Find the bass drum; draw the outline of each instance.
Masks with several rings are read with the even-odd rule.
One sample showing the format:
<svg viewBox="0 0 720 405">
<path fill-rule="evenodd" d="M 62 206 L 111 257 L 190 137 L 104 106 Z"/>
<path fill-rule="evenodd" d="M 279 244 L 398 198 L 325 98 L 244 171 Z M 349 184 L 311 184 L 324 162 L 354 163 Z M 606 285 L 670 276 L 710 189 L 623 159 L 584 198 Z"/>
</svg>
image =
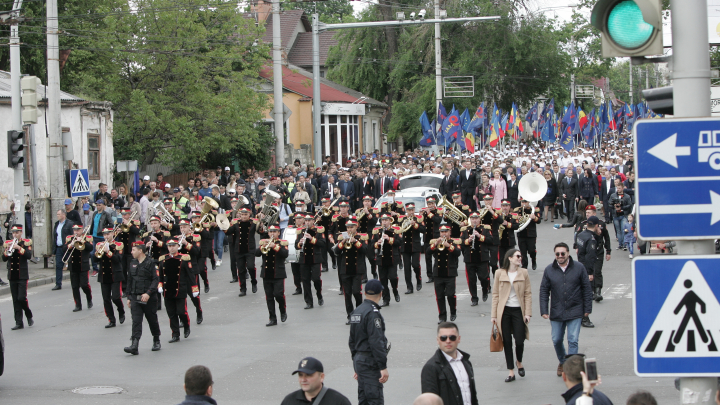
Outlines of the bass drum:
<svg viewBox="0 0 720 405">
<path fill-rule="evenodd" d="M 295 248 L 295 244 L 297 236 L 297 228 L 293 227 L 288 227 L 283 230 L 283 234 L 281 235 L 281 239 L 288 241 L 288 257 L 286 261 L 288 263 L 298 263 L 298 253 Z"/>
</svg>

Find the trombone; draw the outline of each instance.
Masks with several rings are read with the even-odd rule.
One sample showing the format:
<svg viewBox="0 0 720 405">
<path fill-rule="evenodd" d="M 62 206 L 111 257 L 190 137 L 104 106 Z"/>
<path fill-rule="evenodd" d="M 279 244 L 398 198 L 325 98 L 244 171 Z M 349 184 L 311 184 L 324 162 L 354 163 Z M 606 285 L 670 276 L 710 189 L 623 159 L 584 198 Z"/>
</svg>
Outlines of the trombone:
<svg viewBox="0 0 720 405">
<path fill-rule="evenodd" d="M 66 265 L 75 249 L 84 250 L 84 243 L 83 241 L 87 235 L 90 229 L 89 225 L 80 237 L 74 237 L 72 241 L 73 247 L 72 249 L 67 250 L 63 256 L 62 261 Z"/>
<path fill-rule="evenodd" d="M 130 217 L 128 221 L 128 224 L 125 224 L 124 222 L 119 225 L 119 230 L 124 233 L 130 232 L 129 231 L 131 224 L 132 226 L 132 221 L 135 216 L 137 213 L 137 211 L 134 211 Z M 118 227 L 117 226 L 115 232 L 117 232 Z"/>
</svg>

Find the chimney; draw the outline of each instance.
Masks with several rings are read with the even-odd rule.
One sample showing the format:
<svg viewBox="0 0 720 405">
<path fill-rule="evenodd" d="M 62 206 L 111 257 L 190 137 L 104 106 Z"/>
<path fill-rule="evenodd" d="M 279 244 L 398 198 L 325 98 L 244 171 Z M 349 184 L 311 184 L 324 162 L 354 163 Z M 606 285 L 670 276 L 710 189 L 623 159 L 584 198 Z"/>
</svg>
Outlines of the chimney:
<svg viewBox="0 0 720 405">
<path fill-rule="evenodd" d="M 259 24 L 265 22 L 271 13 L 272 9 L 272 3 L 261 0 L 258 0 L 256 4 L 251 5 L 251 12 L 255 14 L 257 23 Z"/>
</svg>

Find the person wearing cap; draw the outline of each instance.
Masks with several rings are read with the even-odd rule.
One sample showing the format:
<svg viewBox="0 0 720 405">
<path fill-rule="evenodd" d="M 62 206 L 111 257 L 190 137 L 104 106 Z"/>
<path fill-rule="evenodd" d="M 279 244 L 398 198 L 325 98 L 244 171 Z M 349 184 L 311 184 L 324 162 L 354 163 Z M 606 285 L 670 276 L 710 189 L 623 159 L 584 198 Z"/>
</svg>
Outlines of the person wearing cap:
<svg viewBox="0 0 720 405">
<path fill-rule="evenodd" d="M 403 236 L 399 232 L 399 227 L 395 226 L 391 226 L 393 219 L 390 213 L 385 213 L 380 216 L 382 226 L 373 230 L 373 246 L 376 252 L 376 258 L 380 280 L 384 287 L 383 296 L 383 306 L 390 306 L 390 292 L 388 288 L 388 282 L 392 286 L 393 294 L 396 302 L 400 302 L 400 297 L 398 289 L 398 278 L 397 269 L 401 259 L 401 254 L 400 250 L 403 245 Z"/>
<path fill-rule="evenodd" d="M 217 229 L 216 223 L 206 221 L 202 224 L 200 232 L 196 232 L 200 237 L 200 254 L 197 263 L 198 267 L 197 271 L 199 276 L 203 281 L 204 285 L 204 291 L 206 294 L 210 291 L 208 276 L 207 259 L 210 259 L 211 267 L 214 271 L 217 265 L 213 251 L 214 235 L 215 229 Z M 196 212 L 193 217 L 193 223 L 199 223 L 203 216 L 200 212 Z M 211 213 L 216 216 L 218 211 L 212 210 Z"/>
<path fill-rule="evenodd" d="M 158 265 L 159 272 L 158 277 L 158 293 L 162 294 L 172 333 L 170 344 L 180 341 L 180 333 L 179 328 L 181 322 L 184 328 L 184 337 L 188 338 L 190 334 L 190 319 L 187 311 L 186 298 L 189 292 L 192 297 L 199 297 L 199 289 L 197 283 L 197 278 L 193 270 L 192 257 L 188 254 L 180 253 L 181 243 L 186 247 L 195 248 L 193 244 L 184 240 L 179 241 L 173 238 L 167 241 L 168 254 L 161 256 Z"/>
<path fill-rule="evenodd" d="M 142 327 L 143 317 L 147 320 L 153 339 L 152 351 L 157 351 L 161 349 L 160 338 L 161 333 L 157 317 L 158 303 L 159 267 L 157 261 L 146 255 L 148 247 L 144 242 L 139 241 L 132 244 L 132 254 L 134 258 L 128 272 L 128 306 L 131 311 L 132 322 L 131 345 L 123 349 L 126 353 L 137 355 L 139 342 L 142 335 Z"/>
<path fill-rule="evenodd" d="M 378 221 L 378 216 L 380 209 L 372 207 L 373 198 L 369 195 L 365 195 L 362 200 L 362 207 L 358 209 L 355 213 L 358 225 L 358 232 L 362 234 L 369 235 L 376 226 Z M 369 262 L 371 273 L 373 278 L 377 278 L 377 264 L 375 258 L 375 254 L 373 249 L 365 249 L 365 256 Z M 362 283 L 367 283 L 367 266 L 364 273 Z M 368 179 L 368 185 L 373 183 Z"/>
<path fill-rule="evenodd" d="M 339 203 L 339 213 L 332 216 L 332 225 L 328 236 L 327 247 L 328 250 L 332 251 L 331 247 L 336 243 L 338 236 L 342 233 L 347 231 L 346 222 L 351 219 L 349 212 L 350 207 L 349 202 L 345 200 L 341 200 Z M 337 268 L 337 259 L 333 260 L 333 269 Z M 340 284 L 343 283 L 339 274 L 338 275 L 338 280 Z M 344 294 L 343 293 L 342 289 L 339 294 L 340 295 Z"/>
<path fill-rule="evenodd" d="M 252 292 L 257 293 L 257 280 L 255 266 L 255 236 L 257 232 L 258 220 L 254 218 L 251 219 L 251 213 L 250 209 L 243 207 L 238 210 L 237 218 L 232 221 L 230 227 L 225 232 L 230 236 L 233 243 L 230 248 L 235 250 L 236 263 L 237 267 L 237 278 L 239 281 L 240 292 L 239 297 L 246 296 L 247 292 L 247 285 L 246 278 L 249 273 L 251 280 Z"/>
<path fill-rule="evenodd" d="M 27 263 L 32 257 L 32 239 L 23 239 L 23 226 L 19 224 L 15 224 L 10 227 L 12 239 L 5 240 L 4 247 L 4 251 L 2 257 L 3 261 L 8 262 L 7 267 L 8 272 L 7 275 L 10 286 L 11 295 L 13 304 L 15 325 L 10 330 L 24 329 L 23 315 L 23 311 L 27 319 L 29 327 L 34 324 L 32 311 L 30 310 L 27 298 L 27 287 L 29 276 Z"/>
<path fill-rule="evenodd" d="M 229 250 L 230 259 L 231 283 L 238 283 L 237 258 L 234 247 L 235 243 L 232 236 L 226 233 L 225 242 L 226 245 L 224 249 Z M 232 224 L 234 219 L 239 219 L 239 215 L 240 203 L 238 197 L 235 196 L 235 190 L 233 189 L 228 192 L 231 194 L 230 199 L 231 210 L 226 211 L 228 221 Z"/>
<path fill-rule="evenodd" d="M 433 276 L 435 291 L 439 313 L 439 323 L 447 322 L 447 312 L 446 299 L 450 312 L 450 321 L 456 320 L 456 295 L 455 297 L 458 261 L 461 251 L 460 245 L 462 241 L 450 239 L 450 226 L 446 224 L 442 224 L 439 228 L 439 238 L 431 240 L 429 244 L 431 253 L 435 259 L 435 265 L 433 269 Z"/>
<path fill-rule="evenodd" d="M 424 224 L 422 215 L 415 214 L 415 204 L 411 202 L 405 205 L 406 216 L 400 218 L 401 224 L 405 221 L 412 221 L 412 224 L 408 230 L 403 233 L 402 257 L 406 286 L 406 290 L 405 294 L 413 294 L 412 276 L 414 271 L 415 275 L 417 292 L 422 289 L 422 281 L 420 263 L 420 255 L 422 251 L 421 242 L 421 237 L 426 229 Z"/>
<path fill-rule="evenodd" d="M 338 208 L 331 205 L 332 201 L 329 197 L 322 197 L 321 202 L 322 206 L 318 212 L 317 221 L 316 219 L 317 224 L 322 226 L 327 230 L 332 230 L 334 223 L 333 218 Z M 328 272 L 328 255 L 330 256 L 333 269 L 337 269 L 337 263 L 335 255 L 330 248 L 332 244 L 330 240 L 330 232 L 326 232 L 323 236 L 326 241 L 326 246 L 322 255 L 322 272 Z"/>
<path fill-rule="evenodd" d="M 588 217 L 585 230 L 581 231 L 577 236 L 576 242 L 578 247 L 577 254 L 578 261 L 582 264 L 587 272 L 589 281 L 594 293 L 594 273 L 597 261 L 602 261 L 602 248 L 598 249 L 598 240 L 602 238 L 601 230 L 599 228 L 600 220 L 594 215 Z M 581 324 L 584 327 L 594 327 L 594 325 L 590 320 L 588 315 L 583 317 Z"/>
<path fill-rule="evenodd" d="M 183 196 L 180 188 L 178 187 L 173 189 L 172 211 L 181 211 L 180 218 L 183 219 L 187 218 L 191 211 L 190 205 L 189 204 L 189 200 Z"/>
<path fill-rule="evenodd" d="M 390 349 L 388 341 L 385 335 L 385 321 L 380 312 L 381 306 L 379 305 L 384 287 L 379 280 L 372 279 L 368 281 L 365 287 L 365 301 L 350 314 L 350 328 L 349 345 L 355 373 L 355 378 L 358 382 L 358 405 L 384 405 L 383 384 L 387 382 L 389 378 L 387 366 L 387 355 Z"/>
<path fill-rule="evenodd" d="M 461 198 L 461 194 L 462 193 L 458 192 L 453 193 L 453 198 L 452 202 L 455 207 L 467 218 L 470 214 L 469 206 L 462 203 Z M 467 225 L 467 221 L 464 221 L 459 224 L 452 221 L 448 224 L 451 226 L 451 238 L 459 238 L 461 233 L 461 228 Z"/>
<path fill-rule="evenodd" d="M 483 201 L 488 211 L 486 214 L 481 217 L 481 224 L 489 226 L 492 236 L 492 243 L 485 246 L 485 248 L 489 249 L 489 264 L 493 277 L 498 267 L 498 263 L 500 259 L 498 256 L 500 243 L 499 232 L 499 228 L 503 222 L 502 218 L 500 218 L 499 211 L 492 208 L 492 204 L 495 198 L 493 194 L 490 193 L 483 196 Z"/>
<path fill-rule="evenodd" d="M 106 205 L 106 201 L 102 198 L 95 201 L 96 210 L 90 221 L 90 230 L 88 234 L 92 236 L 93 238 L 94 245 L 103 241 L 102 230 L 108 227 L 113 228 L 113 222 L 109 213 L 105 212 Z M 97 276 L 98 265 L 94 255 L 94 248 L 91 256 L 93 271 L 92 277 Z"/>
<path fill-rule="evenodd" d="M 304 405 L 308 404 L 319 405 L 351 405 L 349 399 L 334 389 L 329 388 L 324 385 L 324 371 L 322 363 L 318 360 L 312 357 L 306 357 L 300 361 L 297 369 L 291 375 L 297 374 L 300 389 L 287 395 L 280 404 L 283 405 Z"/>
<path fill-rule="evenodd" d="M 290 262 L 293 279 L 293 283 L 295 287 L 295 291 L 291 295 L 302 295 L 302 278 L 300 268 L 300 264 L 297 260 L 297 253 L 294 259 Z M 296 212 L 294 216 L 294 229 L 286 231 L 296 233 L 297 229 L 301 229 L 305 227 L 305 217 L 308 213 L 300 212 Z"/>
<path fill-rule="evenodd" d="M 98 282 L 100 283 L 105 313 L 109 321 L 105 328 L 111 328 L 116 326 L 116 319 L 113 307 L 113 303 L 117 307 L 120 324 L 124 323 L 125 317 L 125 312 L 121 298 L 122 294 L 122 282 L 126 280 L 123 275 L 122 261 L 121 260 L 122 252 L 124 245 L 120 242 L 116 242 L 113 228 L 108 227 L 103 230 L 104 241 L 95 245 L 96 252 L 102 252 L 102 256 L 98 259 L 99 265 Z"/>
<path fill-rule="evenodd" d="M 161 256 L 167 254 L 167 249 L 166 242 L 171 236 L 169 231 L 165 230 L 161 227 L 161 223 L 162 219 L 156 215 L 150 216 L 150 226 L 147 232 L 142 237 L 147 249 L 147 254 L 156 264 Z M 161 300 L 155 300 L 159 311 L 161 308 Z"/>
<path fill-rule="evenodd" d="M 443 207 L 436 207 L 437 200 L 433 197 L 428 197 L 426 201 L 427 207 L 423 208 L 421 211 L 423 218 L 423 223 L 425 226 L 425 232 L 423 237 L 425 254 L 426 273 L 428 280 L 426 283 L 433 283 L 433 255 L 431 250 L 429 241 L 435 238 L 439 237 L 439 228 L 443 218 Z"/>
<path fill-rule="evenodd" d="M 66 237 L 65 251 L 69 250 L 73 253 L 64 253 L 64 257 L 67 258 L 67 264 L 70 277 L 75 307 L 73 312 L 77 312 L 82 310 L 82 305 L 80 293 L 81 287 L 86 297 L 88 309 L 92 308 L 92 295 L 89 283 L 90 259 L 90 255 L 93 250 L 93 237 L 90 235 L 84 235 L 84 228 L 80 223 L 73 225 L 73 235 Z"/>
<path fill-rule="evenodd" d="M 471 306 L 477 306 L 479 302 L 477 290 L 477 280 L 479 279 L 481 284 L 483 303 L 487 300 L 490 289 L 490 259 L 491 249 L 493 242 L 493 237 L 490 226 L 481 224 L 481 218 L 479 212 L 474 212 L 469 215 L 470 225 L 462 228 L 462 233 L 460 237 L 463 256 L 466 267 L 466 272 L 469 289 L 471 296 Z"/>
<path fill-rule="evenodd" d="M 178 251 L 183 254 L 189 256 L 190 260 L 188 265 L 191 270 L 192 280 L 185 283 L 186 291 L 186 297 L 190 298 L 196 310 L 196 323 L 199 324 L 203 322 L 203 312 L 199 295 L 199 287 L 196 294 L 193 286 L 199 285 L 200 269 L 199 265 L 201 253 L 201 235 L 194 233 L 190 219 L 179 219 L 179 225 L 180 235 L 176 238 L 179 244 Z M 181 316 L 179 326 L 184 326 L 184 322 Z M 181 237 L 185 234 L 185 238 Z"/>
<path fill-rule="evenodd" d="M 537 233 L 536 224 L 540 223 L 541 221 L 540 211 L 538 207 L 533 208 L 529 203 L 530 202 L 522 198 L 522 206 L 515 210 L 519 218 L 526 216 L 528 217 L 528 224 L 522 230 L 517 233 L 518 246 L 523 257 L 523 268 L 528 268 L 528 253 L 532 262 L 532 269 L 536 270 L 537 266 L 536 257 L 536 243 Z"/>
<path fill-rule="evenodd" d="M 295 244 L 296 251 L 298 252 L 298 260 L 300 264 L 300 268 L 303 287 L 304 299 L 306 303 L 305 309 L 311 309 L 314 307 L 312 294 L 311 283 L 314 285 L 319 305 L 321 306 L 325 303 L 322 294 L 321 267 L 323 253 L 325 249 L 326 240 L 323 234 L 327 230 L 322 226 L 318 225 L 314 225 L 314 216 L 311 214 L 306 214 L 304 229 L 298 229 Z"/>
<path fill-rule="evenodd" d="M 279 239 L 280 233 L 280 227 L 276 224 L 268 226 L 268 232 L 269 238 L 260 241 L 259 246 L 254 252 L 255 256 L 262 258 L 261 273 L 260 275 L 263 279 L 263 285 L 265 293 L 265 298 L 269 313 L 269 321 L 265 326 L 277 326 L 277 315 L 275 305 L 276 301 L 280 310 L 280 318 L 283 323 L 287 320 L 286 303 L 284 292 L 284 284 L 286 276 L 285 260 L 288 258 L 288 241 Z M 267 253 L 262 251 L 267 249 Z"/>
<path fill-rule="evenodd" d="M 82 220 L 78 211 L 74 209 L 74 204 L 72 199 L 68 198 L 64 200 L 66 217 L 73 223 L 82 224 Z"/>
<path fill-rule="evenodd" d="M 345 297 L 345 302 L 346 314 L 348 318 L 348 325 L 350 313 L 358 306 L 361 305 L 362 299 L 361 287 L 362 279 L 366 276 L 365 259 L 367 247 L 366 242 L 368 239 L 368 235 L 358 233 L 358 223 L 353 219 L 347 221 L 346 225 L 347 229 L 347 233 L 341 233 L 337 238 L 337 244 L 332 247 L 338 259 L 339 268 L 338 272 L 340 276 L 341 283 L 340 285 Z M 353 297 L 355 298 L 355 307 L 352 302 Z"/>
<path fill-rule="evenodd" d="M 132 260 L 131 250 L 130 246 L 140 234 L 140 221 L 136 218 L 131 219 L 131 212 L 130 208 L 126 207 L 120 209 L 122 217 L 122 223 L 118 228 L 118 232 L 115 240 L 123 245 L 119 252 L 123 276 L 123 279 L 127 279 L 127 271 Z"/>
<path fill-rule="evenodd" d="M 218 185 L 222 185 L 226 186 L 230 183 L 231 171 L 230 167 L 226 166 L 224 169 L 224 171 L 219 177 L 218 181 Z"/>
<path fill-rule="evenodd" d="M 519 214 L 511 212 L 512 202 L 508 198 L 501 201 L 501 209 L 498 213 L 501 220 L 502 232 L 499 225 L 498 236 L 500 242 L 498 247 L 499 253 L 498 258 L 504 258 L 507 251 L 515 247 L 516 243 L 516 238 L 515 231 L 518 227 L 517 219 Z"/>
</svg>

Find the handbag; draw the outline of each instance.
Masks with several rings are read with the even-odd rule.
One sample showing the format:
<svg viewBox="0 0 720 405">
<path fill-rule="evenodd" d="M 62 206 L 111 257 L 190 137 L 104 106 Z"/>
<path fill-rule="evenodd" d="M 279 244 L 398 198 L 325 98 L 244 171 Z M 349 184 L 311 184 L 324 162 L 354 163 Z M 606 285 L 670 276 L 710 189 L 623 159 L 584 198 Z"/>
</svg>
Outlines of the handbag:
<svg viewBox="0 0 720 405">
<path fill-rule="evenodd" d="M 490 352 L 499 352 L 503 351 L 503 343 L 501 334 L 497 327 L 497 323 L 493 323 L 492 327 L 490 345 Z"/>
</svg>

